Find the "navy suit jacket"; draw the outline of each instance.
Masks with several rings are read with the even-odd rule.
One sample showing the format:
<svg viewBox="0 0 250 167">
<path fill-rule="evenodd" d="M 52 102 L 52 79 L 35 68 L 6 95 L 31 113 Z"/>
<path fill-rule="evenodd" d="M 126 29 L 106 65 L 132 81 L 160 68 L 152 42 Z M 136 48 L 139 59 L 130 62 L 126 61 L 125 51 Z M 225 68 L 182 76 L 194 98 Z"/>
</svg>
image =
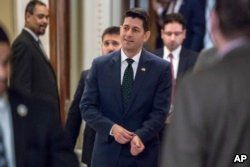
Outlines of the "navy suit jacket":
<svg viewBox="0 0 250 167">
<path fill-rule="evenodd" d="M 141 139 L 145 146 L 145 150 L 136 157 L 132 157 L 127 161 L 131 160 L 136 161 L 138 167 L 152 167 L 157 166 L 157 162 L 159 147 L 159 139 L 158 134 L 163 126 L 170 105 L 171 83 L 171 76 L 169 63 L 146 51 L 142 50 L 136 74 L 129 106 L 125 111 L 123 108 L 121 90 L 121 51 L 117 51 L 105 56 L 99 57 L 94 60 L 90 71 L 86 81 L 86 87 L 81 100 L 80 107 L 83 117 L 90 126 L 94 128 L 97 132 L 95 142 L 92 161 L 92 167 L 113 167 L 117 165 L 117 161 L 121 158 L 120 150 L 127 150 L 129 155 L 129 144 L 122 145 L 116 142 L 113 137 L 109 135 L 112 126 L 116 123 L 131 131 L 136 133 Z"/>
<path fill-rule="evenodd" d="M 205 33 L 206 28 L 205 19 L 205 14 L 206 0 L 183 0 L 183 2 L 180 8 L 179 13 L 181 13 L 186 21 L 186 27 L 187 29 L 186 38 L 184 41 L 183 45 L 184 47 L 198 52 L 202 50 L 203 46 L 203 41 Z"/>
<path fill-rule="evenodd" d="M 187 71 L 192 70 L 195 64 L 198 57 L 198 53 L 195 52 L 191 50 L 185 49 L 183 46 L 180 53 L 180 55 L 179 64 L 177 74 L 177 80 L 178 80 L 183 77 L 183 76 Z M 162 58 L 163 58 L 163 48 L 157 50 L 153 53 L 156 55 Z"/>
<path fill-rule="evenodd" d="M 16 161 L 16 167 L 70 167 L 78 167 L 78 161 L 76 157 L 66 144 L 61 125 L 59 117 L 57 113 L 53 111 L 55 106 L 49 103 L 39 100 L 35 98 L 29 98 L 21 94 L 14 90 L 8 90 L 8 97 L 11 109 L 13 126 L 14 140 L 15 157 Z M 25 106 L 27 113 L 28 114 L 24 115 L 20 114 L 20 106 Z"/>
</svg>

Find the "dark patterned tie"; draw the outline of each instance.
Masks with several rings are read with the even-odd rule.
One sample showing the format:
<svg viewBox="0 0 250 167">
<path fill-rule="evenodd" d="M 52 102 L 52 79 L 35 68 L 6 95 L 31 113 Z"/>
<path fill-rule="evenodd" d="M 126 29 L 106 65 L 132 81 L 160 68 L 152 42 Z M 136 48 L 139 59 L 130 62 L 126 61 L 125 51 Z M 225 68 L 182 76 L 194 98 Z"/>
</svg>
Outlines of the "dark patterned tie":
<svg viewBox="0 0 250 167">
<path fill-rule="evenodd" d="M 3 141 L 3 136 L 1 126 L 0 129 L 0 167 L 7 167 L 8 165 L 7 166 L 7 161 L 6 157 L 4 144 Z"/>
<path fill-rule="evenodd" d="M 126 59 L 126 60 L 128 64 L 128 65 L 125 70 L 122 83 L 122 91 L 123 105 L 124 109 L 126 109 L 128 105 L 128 104 L 131 94 L 133 86 L 133 72 L 132 63 L 135 61 L 132 59 L 128 59 L 130 58 Z"/>
</svg>

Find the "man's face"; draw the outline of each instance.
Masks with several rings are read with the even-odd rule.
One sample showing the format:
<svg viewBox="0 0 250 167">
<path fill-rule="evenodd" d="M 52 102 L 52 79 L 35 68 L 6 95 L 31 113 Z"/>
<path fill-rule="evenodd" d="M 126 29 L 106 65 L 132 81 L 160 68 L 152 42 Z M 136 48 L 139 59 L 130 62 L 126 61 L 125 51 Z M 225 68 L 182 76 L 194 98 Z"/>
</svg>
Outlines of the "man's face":
<svg viewBox="0 0 250 167">
<path fill-rule="evenodd" d="M 178 47 L 182 44 L 185 38 L 186 34 L 186 30 L 184 30 L 182 25 L 180 23 L 176 22 L 171 22 L 173 23 L 169 23 L 164 26 L 164 29 L 161 30 L 161 37 L 165 46 L 171 51 L 175 50 Z"/>
<path fill-rule="evenodd" d="M 112 52 L 117 50 L 121 48 L 121 46 L 120 35 L 114 34 L 108 34 L 104 35 L 101 48 L 102 50 L 102 54 L 105 55 Z"/>
<path fill-rule="evenodd" d="M 126 17 L 124 20 L 124 22 L 120 30 L 122 47 L 125 52 L 137 53 L 142 47 L 144 42 L 146 42 L 148 39 L 150 35 L 150 33 L 149 31 L 145 32 L 143 28 L 143 22 L 142 20 L 138 18 Z"/>
<path fill-rule="evenodd" d="M 32 30 L 35 34 L 39 36 L 39 35 L 43 35 L 45 32 L 46 28 L 48 24 L 48 20 L 49 16 L 48 8 L 46 6 L 40 5 L 36 5 L 33 14 L 29 13 L 26 13 L 25 17 L 26 19 L 26 27 L 27 27 Z"/>
<path fill-rule="evenodd" d="M 7 80 L 9 72 L 9 62 L 10 48 L 8 44 L 3 42 L 0 42 L 0 96 L 6 91 L 7 87 Z"/>
</svg>

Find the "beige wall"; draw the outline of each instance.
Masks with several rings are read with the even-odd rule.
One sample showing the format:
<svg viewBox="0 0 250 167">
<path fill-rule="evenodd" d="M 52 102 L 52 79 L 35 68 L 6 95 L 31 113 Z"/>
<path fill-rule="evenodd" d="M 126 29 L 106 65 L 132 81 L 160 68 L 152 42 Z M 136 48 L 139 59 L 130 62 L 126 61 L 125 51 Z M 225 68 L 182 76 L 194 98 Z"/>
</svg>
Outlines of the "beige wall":
<svg viewBox="0 0 250 167">
<path fill-rule="evenodd" d="M 13 0 L 0 0 L 0 20 L 1 24 L 3 24 L 8 32 L 9 36 L 11 39 L 12 41 L 14 37 L 14 30 L 15 32 L 14 23 L 14 7 Z"/>
</svg>

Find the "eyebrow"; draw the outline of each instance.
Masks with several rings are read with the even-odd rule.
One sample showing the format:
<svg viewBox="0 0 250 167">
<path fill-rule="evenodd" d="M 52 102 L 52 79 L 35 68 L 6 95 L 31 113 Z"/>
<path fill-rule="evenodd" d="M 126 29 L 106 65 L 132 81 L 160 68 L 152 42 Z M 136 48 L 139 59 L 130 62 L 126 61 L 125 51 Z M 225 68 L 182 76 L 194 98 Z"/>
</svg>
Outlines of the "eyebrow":
<svg viewBox="0 0 250 167">
<path fill-rule="evenodd" d="M 131 25 L 125 24 L 122 26 L 127 26 L 128 27 L 141 29 L 141 27 L 135 26 L 131 26 L 133 27 L 129 26 Z"/>
</svg>

